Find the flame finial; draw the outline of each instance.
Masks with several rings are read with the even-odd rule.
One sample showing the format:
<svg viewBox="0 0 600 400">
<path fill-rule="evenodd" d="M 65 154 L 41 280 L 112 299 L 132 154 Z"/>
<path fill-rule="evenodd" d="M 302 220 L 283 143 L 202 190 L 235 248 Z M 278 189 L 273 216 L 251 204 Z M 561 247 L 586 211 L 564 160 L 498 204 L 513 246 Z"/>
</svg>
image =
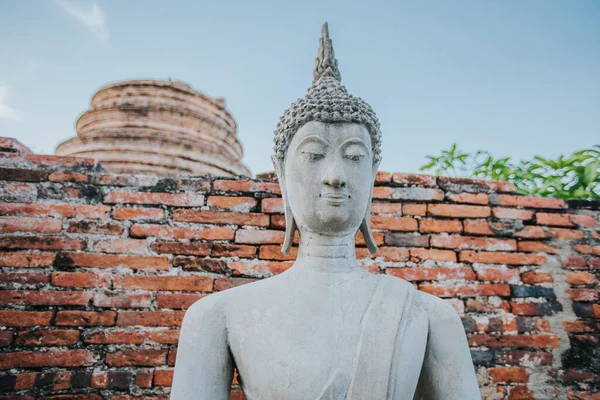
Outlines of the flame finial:
<svg viewBox="0 0 600 400">
<path fill-rule="evenodd" d="M 341 75 L 338 68 L 331 39 L 329 38 L 328 25 L 325 21 L 322 28 L 322 35 L 320 39 L 320 44 L 317 58 L 316 59 L 315 68 L 313 74 L 313 82 L 315 82 L 322 77 L 329 76 L 334 78 L 341 82 Z"/>
</svg>

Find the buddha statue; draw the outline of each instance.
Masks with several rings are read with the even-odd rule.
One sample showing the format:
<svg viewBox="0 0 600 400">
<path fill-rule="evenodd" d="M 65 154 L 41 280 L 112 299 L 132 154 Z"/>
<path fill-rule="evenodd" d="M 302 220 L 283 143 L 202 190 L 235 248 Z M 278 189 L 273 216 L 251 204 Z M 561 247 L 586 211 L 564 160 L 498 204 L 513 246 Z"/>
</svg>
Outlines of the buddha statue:
<svg viewBox="0 0 600 400">
<path fill-rule="evenodd" d="M 234 369 L 247 400 L 291 399 L 308 400 L 368 400 L 390 399 L 477 400 L 481 398 L 464 330 L 459 316 L 447 302 L 418 290 L 402 279 L 386 275 L 374 275 L 360 268 L 355 255 L 355 236 L 360 230 L 371 253 L 378 251 L 369 226 L 372 187 L 381 156 L 380 125 L 371 107 L 361 99 L 350 95 L 342 84 L 326 23 L 323 29 L 312 85 L 306 95 L 286 110 L 275 131 L 275 153 L 272 158 L 281 188 L 285 212 L 286 230 L 282 252 L 290 251 L 296 230 L 299 235 L 298 256 L 293 266 L 277 276 L 210 295 L 194 303 L 184 315 L 170 400 L 228 400 Z"/>
</svg>

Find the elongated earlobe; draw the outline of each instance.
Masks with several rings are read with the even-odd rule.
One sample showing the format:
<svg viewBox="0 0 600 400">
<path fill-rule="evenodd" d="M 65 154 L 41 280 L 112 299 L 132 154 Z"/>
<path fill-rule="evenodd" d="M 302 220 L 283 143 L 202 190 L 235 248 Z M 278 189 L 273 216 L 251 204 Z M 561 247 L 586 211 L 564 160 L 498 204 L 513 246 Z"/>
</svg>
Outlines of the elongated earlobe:
<svg viewBox="0 0 600 400">
<path fill-rule="evenodd" d="M 285 186 L 285 179 L 283 171 L 283 167 L 280 162 L 280 160 L 272 156 L 272 160 L 278 179 L 282 195 L 282 200 L 284 207 L 285 221 L 286 225 L 286 229 L 284 238 L 284 242 L 281 250 L 283 254 L 288 254 L 291 249 L 293 242 L 294 235 L 297 229 L 297 226 L 287 200 Z"/>
</svg>

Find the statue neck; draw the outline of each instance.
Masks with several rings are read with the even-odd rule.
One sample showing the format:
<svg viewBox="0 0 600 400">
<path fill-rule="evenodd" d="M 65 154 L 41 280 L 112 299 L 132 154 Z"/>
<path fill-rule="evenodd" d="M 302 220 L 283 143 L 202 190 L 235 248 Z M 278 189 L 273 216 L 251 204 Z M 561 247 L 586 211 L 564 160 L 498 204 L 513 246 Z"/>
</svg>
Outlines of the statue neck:
<svg viewBox="0 0 600 400">
<path fill-rule="evenodd" d="M 302 231 L 300 237 L 300 241 L 297 258 L 293 268 L 296 271 L 335 273 L 349 273 L 361 270 L 356 259 L 355 250 L 355 234 L 340 236 L 330 236 L 307 231 Z"/>
</svg>

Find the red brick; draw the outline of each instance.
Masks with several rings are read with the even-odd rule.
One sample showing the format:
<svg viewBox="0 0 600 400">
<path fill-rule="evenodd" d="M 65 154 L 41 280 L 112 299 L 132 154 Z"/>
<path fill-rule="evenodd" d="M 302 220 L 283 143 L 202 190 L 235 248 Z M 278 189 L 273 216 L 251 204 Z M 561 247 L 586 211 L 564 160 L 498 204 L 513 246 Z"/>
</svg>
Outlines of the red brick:
<svg viewBox="0 0 600 400">
<path fill-rule="evenodd" d="M 483 346 L 496 348 L 497 347 L 517 347 L 540 348 L 557 348 L 559 344 L 559 340 L 558 335 L 552 334 L 507 335 L 472 334 L 468 336 L 469 345 L 473 347 L 479 347 Z"/>
<path fill-rule="evenodd" d="M 371 203 L 371 213 L 373 214 L 396 215 L 400 215 L 402 212 L 402 204 L 400 203 L 376 202 Z M 425 207 L 425 205 L 419 205 Z"/>
<path fill-rule="evenodd" d="M 208 292 L 212 291 L 212 279 L 206 276 L 131 276 L 115 277 L 113 280 L 115 288 L 136 288 L 148 290 L 183 291 L 193 291 Z"/>
<path fill-rule="evenodd" d="M 489 198 L 487 194 L 481 193 L 447 193 L 446 198 L 453 202 L 470 204 L 485 205 L 489 204 Z"/>
<path fill-rule="evenodd" d="M 293 262 L 283 262 L 261 261 L 252 260 L 250 261 L 236 261 L 228 263 L 228 268 L 232 271 L 234 275 L 244 275 L 265 274 L 269 275 L 271 274 L 276 275 L 283 272 L 292 266 Z"/>
<path fill-rule="evenodd" d="M 157 208 L 129 207 L 115 207 L 113 214 L 113 218 L 117 220 L 142 220 L 157 221 L 161 220 L 165 218 L 165 213 L 163 209 Z"/>
<path fill-rule="evenodd" d="M 52 204 L 30 203 L 0 203 L 0 214 L 5 215 L 38 216 L 46 216 L 60 218 L 75 218 L 104 219 L 108 218 L 111 209 L 109 206 L 101 205 L 65 204 Z"/>
<path fill-rule="evenodd" d="M 281 194 L 280 188 L 278 183 L 267 182 L 263 182 L 248 180 L 217 180 L 213 182 L 213 186 L 214 190 L 222 191 L 243 192 L 263 192 L 275 194 Z"/>
<path fill-rule="evenodd" d="M 444 196 L 444 192 L 439 189 L 416 187 L 389 187 L 377 186 L 373 188 L 373 199 L 386 199 L 412 201 L 441 201 Z"/>
<path fill-rule="evenodd" d="M 25 368 L 40 368 L 63 367 L 79 367 L 91 365 L 95 358 L 94 354 L 86 350 L 64 350 L 52 349 L 46 352 L 32 351 L 27 351 L 11 353 L 6 353 L 0 354 L 0 369 Z"/>
<path fill-rule="evenodd" d="M 221 196 L 210 196 L 207 200 L 207 205 L 212 208 L 242 212 L 248 212 L 253 208 L 257 206 L 257 200 L 252 197 L 243 197 Z"/>
<path fill-rule="evenodd" d="M 495 312 L 502 311 L 506 313 L 510 313 L 510 304 L 505 300 L 501 300 L 497 298 L 491 297 L 493 298 L 484 298 L 474 299 L 470 298 L 466 300 L 467 311 L 472 312 Z"/>
<path fill-rule="evenodd" d="M 66 231 L 70 233 L 79 233 L 101 235 L 121 235 L 124 231 L 124 227 L 119 223 L 114 222 L 110 221 L 88 220 L 76 220 L 74 221 L 69 221 Z"/>
<path fill-rule="evenodd" d="M 578 320 L 580 321 L 564 321 L 563 324 L 566 331 L 572 333 L 592 333 L 596 332 L 600 329 L 600 325 L 596 322 L 590 321 L 584 321 Z"/>
<path fill-rule="evenodd" d="M 106 364 L 111 367 L 140 366 L 158 366 L 165 365 L 167 360 L 166 361 L 167 351 L 163 350 L 143 349 L 145 350 L 125 350 L 106 354 Z"/>
<path fill-rule="evenodd" d="M 521 238 L 538 239 L 543 239 L 548 237 L 548 235 L 543 227 L 535 226 L 526 226 L 513 236 Z"/>
<path fill-rule="evenodd" d="M 152 372 L 145 373 L 147 372 L 139 372 L 136 374 L 135 381 L 136 385 L 141 388 L 151 388 L 152 386 L 153 374 Z"/>
<path fill-rule="evenodd" d="M 440 233 L 444 232 L 455 233 L 461 233 L 463 229 L 462 221 L 458 220 L 451 220 L 429 219 L 424 219 L 419 221 L 420 228 L 420 232 L 431 232 Z"/>
<path fill-rule="evenodd" d="M 0 304 L 7 305 L 14 305 L 18 304 L 29 305 L 87 305 L 92 297 L 92 292 L 76 291 L 50 291 L 46 290 L 42 291 L 10 290 L 2 290 L 0 293 Z"/>
<path fill-rule="evenodd" d="M 39 268 L 52 266 L 55 256 L 53 253 L 45 253 L 41 252 L 37 253 L 19 252 L 2 252 L 0 255 L 0 267 L 9 267 L 32 268 Z"/>
<path fill-rule="evenodd" d="M 143 175 L 137 175 L 121 174 L 117 175 L 113 174 L 98 173 L 91 176 L 92 177 L 91 183 L 96 185 L 109 186 L 132 186 L 136 187 L 147 186 L 154 186 L 158 183 L 159 179 L 157 176 Z"/>
<path fill-rule="evenodd" d="M 43 273 L 16 272 L 0 272 L 0 283 L 14 283 L 24 285 L 33 285 L 37 284 L 48 283 L 50 280 L 49 276 Z"/>
<path fill-rule="evenodd" d="M 554 237 L 559 239 L 572 240 L 578 240 L 583 238 L 583 232 L 575 229 L 559 228 L 549 228 L 550 235 Z"/>
<path fill-rule="evenodd" d="M 0 331 L 0 348 L 7 347 L 8 345 L 9 347 L 12 342 L 14 334 L 14 332 L 6 330 L 2 330 L 4 331 Z"/>
<path fill-rule="evenodd" d="M 3 183 L 0 187 L 0 197 L 6 202 L 31 202 L 36 200 L 37 194 L 37 190 L 35 185 L 26 183 Z M 2 155 L 0 152 L 0 160 L 2 159 Z"/>
<path fill-rule="evenodd" d="M 13 249 L 28 249 L 51 250 L 82 250 L 86 248 L 87 244 L 86 240 L 78 239 L 72 239 L 67 237 L 57 236 L 24 236 L 13 235 L 0 237 L 0 248 Z"/>
<path fill-rule="evenodd" d="M 497 264 L 520 265 L 543 265 L 546 261 L 546 257 L 542 255 L 531 254 L 527 253 L 516 253 L 494 252 L 478 252 L 470 250 L 464 250 L 460 252 L 460 261 L 464 262 L 477 263 Z"/>
<path fill-rule="evenodd" d="M 253 246 L 240 245 L 230 244 L 225 244 L 213 243 L 211 251 L 211 257 L 229 257 L 250 258 L 254 258 L 257 252 L 257 248 Z"/>
<path fill-rule="evenodd" d="M 0 152 L 13 153 L 28 154 L 32 154 L 32 150 L 26 146 L 21 142 L 15 138 L 7 137 L 0 137 Z"/>
<path fill-rule="evenodd" d="M 269 226 L 270 220 L 268 215 L 256 213 L 226 212 L 193 210 L 188 209 L 177 209 L 173 211 L 173 221 L 182 222 L 192 222 L 206 224 L 218 224 L 237 225 L 262 226 L 266 227 Z"/>
<path fill-rule="evenodd" d="M 591 254 L 595 255 L 600 256 L 600 246 L 580 245 L 576 245 L 575 244 L 574 249 L 580 253 L 585 254 Z"/>
<path fill-rule="evenodd" d="M 187 309 L 194 303 L 206 295 L 200 294 L 176 293 L 178 294 L 156 294 L 156 307 L 160 308 L 177 309 Z"/>
<path fill-rule="evenodd" d="M 460 205 L 448 204 L 428 204 L 428 213 L 435 216 L 458 218 L 488 218 L 491 214 L 491 209 L 487 206 Z"/>
<path fill-rule="evenodd" d="M 227 227 L 176 227 L 164 225 L 138 224 L 133 224 L 130 229 L 130 235 L 134 237 L 149 237 L 151 236 L 161 238 L 190 239 L 221 240 L 232 240 L 234 236 L 234 232 L 231 228 Z"/>
<path fill-rule="evenodd" d="M 398 277 L 410 281 L 415 281 L 446 280 L 450 279 L 471 280 L 475 280 L 475 275 L 472 269 L 468 267 L 434 267 L 430 268 L 420 267 L 409 267 L 397 268 L 389 267 L 384 270 L 386 274 Z"/>
<path fill-rule="evenodd" d="M 521 280 L 525 283 L 529 284 L 548 283 L 552 283 L 553 279 L 552 275 L 548 272 L 544 271 L 530 271 L 524 272 L 521 276 Z"/>
<path fill-rule="evenodd" d="M 172 385 L 174 369 L 170 369 L 168 370 L 155 370 L 154 375 L 154 385 L 160 387 L 171 387 Z"/>
<path fill-rule="evenodd" d="M 181 326 L 185 311 L 177 311 L 166 310 L 162 311 L 120 311 L 117 318 L 117 326 L 160 326 L 164 327 L 173 326 Z"/>
<path fill-rule="evenodd" d="M 427 212 L 427 205 L 425 204 L 412 204 L 408 203 L 410 204 L 404 204 L 402 207 L 402 211 L 404 215 L 421 216 L 426 216 Z M 392 204 L 396 204 L 394 203 L 389 203 Z"/>
<path fill-rule="evenodd" d="M 543 253 L 554 254 L 558 253 L 559 249 L 543 242 L 535 241 L 522 241 L 518 243 L 518 250 L 524 252 L 538 252 Z"/>
<path fill-rule="evenodd" d="M 493 212 L 494 217 L 502 219 L 528 220 L 532 219 L 534 214 L 532 211 L 512 208 L 494 207 Z"/>
<path fill-rule="evenodd" d="M 207 256 L 211 254 L 212 243 L 190 242 L 156 242 L 151 245 L 152 252 L 153 251 L 160 254 L 180 254 L 184 255 Z"/>
<path fill-rule="evenodd" d="M 445 262 L 445 261 L 456 262 L 456 253 L 451 250 L 423 249 L 410 249 L 411 262 L 412 261 L 416 263 L 429 260 Z"/>
<path fill-rule="evenodd" d="M 589 215 L 577 214 L 573 214 L 572 216 L 571 214 L 571 219 L 574 224 L 579 226 L 590 227 L 595 227 L 596 225 L 596 221 L 593 216 Z"/>
<path fill-rule="evenodd" d="M 281 252 L 281 246 L 277 245 L 264 245 L 260 246 L 258 259 L 270 260 L 283 261 L 291 260 L 295 260 L 297 256 L 297 252 L 298 248 L 293 246 L 291 250 L 287 255 Z"/>
<path fill-rule="evenodd" d="M 569 227 L 573 226 L 570 215 L 568 214 L 545 213 L 538 212 L 536 215 L 536 221 L 538 225 L 545 225 L 560 226 Z"/>
<path fill-rule="evenodd" d="M 114 255 L 87 253 L 64 252 L 60 254 L 57 260 L 57 265 L 72 267 L 97 268 L 125 268 L 151 270 L 168 270 L 169 266 L 169 257 L 147 256 L 125 255 Z"/>
<path fill-rule="evenodd" d="M 261 211 L 265 213 L 284 214 L 284 209 L 283 202 L 281 198 L 264 198 L 261 202 Z"/>
<path fill-rule="evenodd" d="M 180 332 L 178 329 L 161 329 L 156 331 L 145 328 L 138 330 L 132 330 L 130 327 L 125 329 L 109 329 L 95 330 L 91 332 L 84 337 L 84 342 L 92 344 L 145 344 L 149 343 L 166 344 L 177 344 Z"/>
<path fill-rule="evenodd" d="M 182 268 L 188 271 L 200 271 L 221 274 L 226 272 L 226 261 L 217 259 L 213 259 L 201 257 L 179 256 L 175 256 L 172 262 L 172 266 L 178 268 Z"/>
<path fill-rule="evenodd" d="M 571 269 L 587 269 L 586 261 L 584 257 L 578 256 L 568 256 L 567 258 L 563 260 L 562 265 L 563 267 Z"/>
<path fill-rule="evenodd" d="M 518 206 L 530 208 L 535 208 L 562 209 L 567 208 L 566 204 L 564 200 L 547 197 L 525 196 L 517 195 L 495 194 L 490 196 L 490 200 L 492 204 L 513 207 L 518 207 Z"/>
<path fill-rule="evenodd" d="M 90 180 L 90 176 L 83 173 L 72 171 L 57 171 L 51 173 L 48 178 L 49 181 L 54 182 L 67 182 L 84 183 L 88 183 Z"/>
<path fill-rule="evenodd" d="M 52 318 L 52 312 L 39 312 L 31 311 L 9 310 L 0 310 L 0 325 L 21 327 L 36 326 L 44 326 L 49 324 Z"/>
<path fill-rule="evenodd" d="M 441 297 L 454 297 L 461 296 L 465 297 L 484 296 L 510 296 L 511 293 L 509 285 L 503 284 L 457 284 L 453 286 L 442 286 L 435 284 L 419 284 L 419 290 Z"/>
<path fill-rule="evenodd" d="M 130 254 L 143 255 L 148 253 L 148 242 L 144 239 L 138 239 L 122 238 L 118 238 L 100 239 L 94 243 L 94 250 L 98 252 L 120 254 Z"/>
<path fill-rule="evenodd" d="M 401 248 L 395 247 L 380 247 L 374 257 L 377 258 L 382 257 L 385 261 L 398 262 L 404 262 L 410 260 L 410 253 L 408 249 Z M 372 257 L 369 254 L 368 257 Z"/>
<path fill-rule="evenodd" d="M 594 282 L 596 279 L 595 275 L 591 274 L 587 272 L 577 272 L 567 271 L 565 277 L 566 282 L 571 285 L 586 285 Z"/>
<path fill-rule="evenodd" d="M 519 303 L 515 302 L 511 302 L 511 310 L 513 314 L 523 316 L 537 316 L 550 315 L 555 311 L 546 303 L 532 302 L 525 302 Z"/>
<path fill-rule="evenodd" d="M 241 229 L 236 232 L 235 239 L 235 243 L 250 244 L 279 244 L 283 243 L 284 236 L 284 232 L 280 231 L 268 230 L 249 230 Z"/>
<path fill-rule="evenodd" d="M 528 383 L 529 375 L 527 371 L 524 367 L 494 367 L 488 369 L 489 374 L 493 381 L 497 382 L 510 383 Z"/>
<path fill-rule="evenodd" d="M 600 269 L 600 258 L 598 257 L 592 257 L 594 258 L 589 258 L 587 264 L 588 262 L 588 265 L 591 270 L 595 270 Z"/>
<path fill-rule="evenodd" d="M 375 216 L 371 216 L 371 227 L 375 229 L 397 231 L 418 231 L 418 223 L 416 219 L 412 218 L 395 217 Z"/>
<path fill-rule="evenodd" d="M 109 286 L 111 281 L 110 275 L 93 273 L 77 272 L 52 272 L 52 285 L 63 287 L 82 287 L 86 288 L 103 287 Z"/>
<path fill-rule="evenodd" d="M 431 246 L 433 247 L 453 249 L 481 249 L 495 251 L 512 251 L 517 249 L 516 241 L 512 239 L 502 239 L 477 237 L 459 236 L 454 235 L 450 236 L 444 235 L 433 235 L 431 238 Z"/>
<path fill-rule="evenodd" d="M 402 185 L 408 185 L 436 187 L 436 177 L 431 175 L 419 174 L 394 173 L 392 176 L 392 182 Z"/>
<path fill-rule="evenodd" d="M 392 174 L 388 172 L 381 171 L 377 171 L 376 174 L 375 179 L 375 183 L 378 184 L 383 184 L 388 183 L 390 182 L 392 178 Z"/>
<path fill-rule="evenodd" d="M 179 193 L 175 194 L 154 192 L 129 192 L 112 190 L 104 199 L 104 203 L 113 204 L 123 204 L 121 203 L 134 204 L 161 205 L 168 205 L 180 207 L 198 207 L 204 205 L 204 196 L 200 194 L 188 193 Z"/>
<path fill-rule="evenodd" d="M 97 307 L 116 308 L 143 308 L 150 307 L 152 302 L 152 297 L 150 293 L 146 292 L 139 292 L 125 291 L 121 292 L 115 291 L 107 292 L 94 293 L 93 301 L 93 305 Z"/>
<path fill-rule="evenodd" d="M 271 215 L 270 218 L 270 222 L 271 220 L 270 226 L 271 228 L 280 229 L 285 229 L 285 217 L 282 215 Z"/>
<path fill-rule="evenodd" d="M 35 386 L 36 380 L 39 375 L 38 373 L 20 373 L 16 375 L 16 379 L 15 384 L 13 388 L 14 391 L 27 390 L 33 389 Z M 33 397 L 25 396 L 17 397 L 17 399 L 22 400 L 29 400 L 29 399 L 33 400 Z"/>
<path fill-rule="evenodd" d="M 235 277 L 225 277 L 221 278 L 218 278 L 215 280 L 213 290 L 216 291 L 221 291 L 229 289 L 235 287 L 254 282 L 256 280 L 254 279 Z"/>
<path fill-rule="evenodd" d="M 593 302 L 598 300 L 598 289 L 575 288 L 571 288 L 566 290 L 566 292 L 573 301 Z"/>
<path fill-rule="evenodd" d="M 116 312 L 112 311 L 95 312 L 91 311 L 62 310 L 57 312 L 54 324 L 60 326 L 111 326 L 115 324 Z"/>
<path fill-rule="evenodd" d="M 552 353 L 543 351 L 510 350 L 505 350 L 498 353 L 497 352 L 498 364 L 521 365 L 527 366 L 536 365 L 534 366 L 543 365 L 552 365 Z"/>
<path fill-rule="evenodd" d="M 467 220 L 469 219 L 463 221 L 465 233 L 471 234 L 484 235 L 490 235 L 492 236 L 496 234 L 492 231 L 489 226 L 489 222 L 485 220 Z"/>
<path fill-rule="evenodd" d="M 377 246 L 383 246 L 384 244 L 384 236 L 385 236 L 383 232 L 372 232 L 373 238 Z M 362 246 L 364 247 L 366 245 L 362 233 L 359 231 L 356 236 L 355 243 L 356 246 Z M 294 243 L 297 244 L 299 243 L 298 237 L 297 233 L 294 238 Z"/>
<path fill-rule="evenodd" d="M 477 274 L 477 279 L 483 281 L 508 281 L 512 282 L 519 281 L 520 275 L 520 270 L 503 267 L 494 267 L 482 266 L 476 268 Z"/>
<path fill-rule="evenodd" d="M 70 346 L 74 345 L 78 342 L 80 334 L 78 330 L 37 330 L 33 331 L 25 331 L 19 332 L 15 341 L 15 344 L 19 346 L 28 346 L 32 347 L 45 346 Z"/>
<path fill-rule="evenodd" d="M 0 217 L 0 232 L 5 233 L 23 232 L 38 233 L 59 233 L 62 229 L 62 219 L 46 218 L 14 217 Z"/>
</svg>

